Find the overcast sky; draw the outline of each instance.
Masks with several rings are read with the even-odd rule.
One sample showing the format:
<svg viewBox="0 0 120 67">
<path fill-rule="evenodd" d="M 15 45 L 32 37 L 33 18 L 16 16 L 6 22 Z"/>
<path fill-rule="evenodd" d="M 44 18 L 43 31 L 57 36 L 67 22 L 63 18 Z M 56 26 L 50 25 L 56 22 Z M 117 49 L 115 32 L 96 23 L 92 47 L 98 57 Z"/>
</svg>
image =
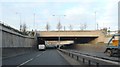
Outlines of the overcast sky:
<svg viewBox="0 0 120 67">
<path fill-rule="evenodd" d="M 80 24 L 87 24 L 87 29 L 90 30 L 94 30 L 95 28 L 95 11 L 96 13 L 96 22 L 97 22 L 99 26 L 99 30 L 101 28 L 107 27 L 108 28 L 110 27 L 111 30 L 115 30 L 118 29 L 118 1 L 120 0 L 60 0 L 62 1 L 49 0 L 43 1 L 45 0 L 33 0 L 35 1 L 29 0 L 22 0 L 18 1 L 12 0 L 11 1 L 7 0 L 1 0 L 0 9 L 0 20 L 6 24 L 7 24 L 14 28 L 19 29 L 20 19 L 20 14 L 21 16 L 21 22 L 22 24 L 25 23 L 27 24 L 28 30 L 32 30 L 34 27 L 34 12 L 35 14 L 35 28 L 38 30 L 45 30 L 45 27 L 46 23 L 49 23 L 51 27 L 51 30 L 56 30 L 56 26 L 58 22 L 59 17 L 58 16 L 60 16 L 60 19 L 62 26 L 65 26 L 67 30 L 70 24 L 72 25 L 74 30 L 79 30 L 80 28 Z M 57 16 L 53 16 L 54 15 L 55 15 Z M 67 16 L 62 16 L 65 15 Z"/>
</svg>

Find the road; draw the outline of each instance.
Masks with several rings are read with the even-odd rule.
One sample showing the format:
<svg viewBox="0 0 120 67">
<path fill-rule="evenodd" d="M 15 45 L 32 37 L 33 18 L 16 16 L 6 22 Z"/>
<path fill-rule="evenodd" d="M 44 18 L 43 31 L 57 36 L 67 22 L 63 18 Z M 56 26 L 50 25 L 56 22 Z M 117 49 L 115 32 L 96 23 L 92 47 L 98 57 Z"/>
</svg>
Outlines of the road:
<svg viewBox="0 0 120 67">
<path fill-rule="evenodd" d="M 69 63 L 64 59 L 56 49 L 52 50 L 53 49 L 49 50 L 43 51 L 38 51 L 25 54 L 13 57 L 5 59 L 3 59 L 2 63 L 3 61 L 3 67 L 6 65 L 9 66 L 13 65 L 11 66 L 13 67 L 14 64 L 14 67 L 19 67 L 28 65 L 31 66 L 29 65 L 33 66 L 34 64 L 34 67 L 36 66 L 43 65 L 68 65 L 66 66 L 71 67 Z"/>
</svg>

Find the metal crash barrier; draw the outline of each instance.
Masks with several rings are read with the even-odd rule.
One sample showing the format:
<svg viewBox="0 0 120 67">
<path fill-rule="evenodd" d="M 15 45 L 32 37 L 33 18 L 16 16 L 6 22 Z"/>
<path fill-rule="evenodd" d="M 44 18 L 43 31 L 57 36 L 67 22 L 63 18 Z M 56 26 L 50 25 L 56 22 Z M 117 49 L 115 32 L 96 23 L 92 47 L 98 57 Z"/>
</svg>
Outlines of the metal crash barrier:
<svg viewBox="0 0 120 67">
<path fill-rule="evenodd" d="M 118 67 L 120 66 L 120 63 L 108 60 L 94 57 L 93 56 L 89 56 L 78 53 L 73 52 L 62 49 L 60 49 L 58 50 L 65 54 L 73 58 L 82 63 L 82 65 L 86 65 L 90 66 L 94 65 L 95 67 L 99 67 L 105 65 L 113 66 Z"/>
</svg>

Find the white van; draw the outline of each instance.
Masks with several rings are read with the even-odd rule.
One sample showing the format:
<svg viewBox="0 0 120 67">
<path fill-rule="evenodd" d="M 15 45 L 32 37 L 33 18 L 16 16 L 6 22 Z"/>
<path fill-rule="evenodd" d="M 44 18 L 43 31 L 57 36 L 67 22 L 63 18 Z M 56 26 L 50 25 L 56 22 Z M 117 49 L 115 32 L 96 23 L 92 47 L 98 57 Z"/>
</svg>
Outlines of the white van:
<svg viewBox="0 0 120 67">
<path fill-rule="evenodd" d="M 39 50 L 45 50 L 46 48 L 47 47 L 43 44 L 39 44 L 38 47 Z"/>
</svg>

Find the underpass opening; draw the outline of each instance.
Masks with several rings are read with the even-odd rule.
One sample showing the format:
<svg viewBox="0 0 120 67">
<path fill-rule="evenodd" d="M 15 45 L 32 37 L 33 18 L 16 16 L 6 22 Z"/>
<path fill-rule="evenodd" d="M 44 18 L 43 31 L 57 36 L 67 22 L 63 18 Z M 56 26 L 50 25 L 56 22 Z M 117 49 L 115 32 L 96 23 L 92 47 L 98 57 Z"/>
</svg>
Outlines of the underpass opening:
<svg viewBox="0 0 120 67">
<path fill-rule="evenodd" d="M 59 37 L 38 37 L 38 45 L 41 41 L 42 40 L 45 42 L 51 42 L 49 41 L 53 42 L 57 42 L 56 43 L 52 43 L 49 45 L 53 45 L 60 46 L 58 47 L 65 49 L 63 48 L 67 49 L 71 49 L 74 45 L 75 47 L 75 44 L 93 44 L 97 42 L 98 41 L 96 41 L 98 37 L 60 37 L 60 43 L 59 42 Z M 70 41 L 74 41 L 70 43 L 63 43 L 65 44 L 61 43 L 62 42 L 66 41 L 64 42 Z"/>
<path fill-rule="evenodd" d="M 95 43 L 97 38 L 99 37 L 60 37 L 60 42 L 65 41 L 74 41 L 73 44 L 78 44 L 91 43 Z M 54 41 L 59 42 L 59 37 L 38 37 L 38 44 L 41 40 L 48 41 Z M 58 44 L 58 43 L 57 42 L 57 44 Z"/>
</svg>

